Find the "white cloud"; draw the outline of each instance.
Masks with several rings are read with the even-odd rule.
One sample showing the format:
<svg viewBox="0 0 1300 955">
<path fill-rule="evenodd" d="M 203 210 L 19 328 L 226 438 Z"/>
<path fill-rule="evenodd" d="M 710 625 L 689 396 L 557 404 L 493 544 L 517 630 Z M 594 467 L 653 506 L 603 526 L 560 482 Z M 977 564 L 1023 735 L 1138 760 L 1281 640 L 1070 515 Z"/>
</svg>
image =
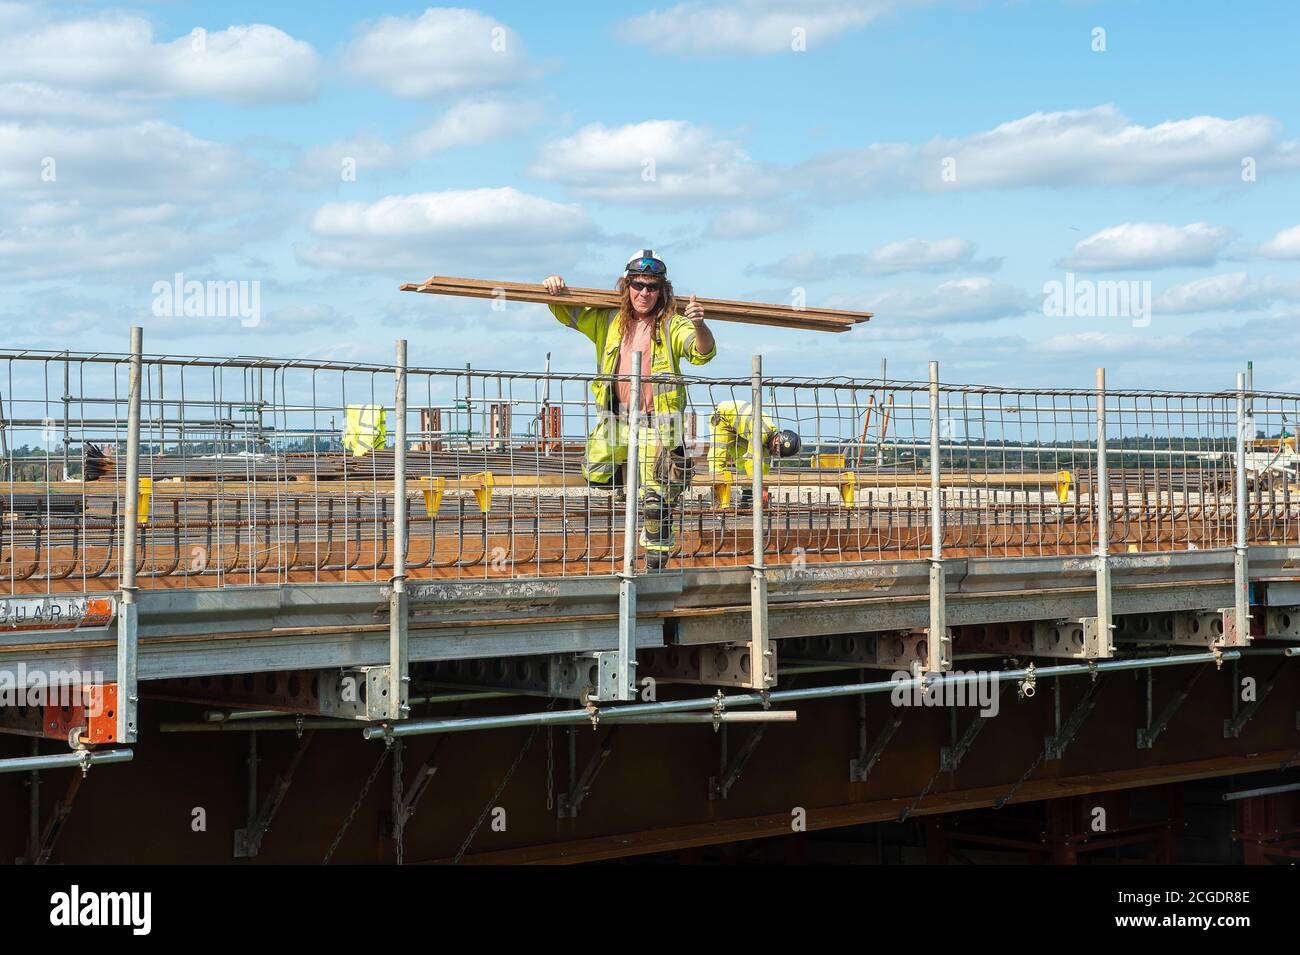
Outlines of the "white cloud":
<svg viewBox="0 0 1300 955">
<path fill-rule="evenodd" d="M 794 253 L 773 264 L 749 267 L 746 274 L 766 274 L 798 281 L 817 281 L 839 276 L 882 276 L 910 272 L 941 273 L 959 271 L 991 272 L 1000 268 L 1003 260 L 999 257 L 975 261 L 975 245 L 966 239 L 948 238 L 933 241 L 913 238 L 885 244 L 866 253 L 825 256 L 812 252 Z"/>
<path fill-rule="evenodd" d="M 934 0 L 724 0 L 710 3 L 691 2 L 680 3 L 666 10 L 651 11 L 619 24 L 617 31 L 623 40 L 649 47 L 656 52 L 685 55 L 723 53 L 762 54 L 792 51 L 797 31 L 803 31 L 806 49 L 810 50 L 839 35 L 863 28 L 877 18 L 896 10 L 922 6 Z"/>
<path fill-rule="evenodd" d="M 27 82 L 0 83 L 0 121 L 7 119 L 28 121 L 38 119 L 48 122 L 63 121 L 75 121 L 82 124 L 105 125 L 144 117 L 140 104 L 124 102 L 119 99 L 63 89 L 56 89 L 41 83 Z"/>
<path fill-rule="evenodd" d="M 1138 333 L 1103 331 L 1087 331 L 1061 334 L 1027 344 L 1027 349 L 1036 354 L 1054 357 L 1114 356 L 1123 359 L 1131 358 L 1136 355 L 1149 356 L 1153 354 L 1185 353 L 1196 341 L 1183 336 L 1156 336 Z"/>
<path fill-rule="evenodd" d="M 1283 141 L 1280 122 L 1264 115 L 1233 119 L 1199 116 L 1147 126 L 1131 123 L 1110 104 L 1082 110 L 1036 113 L 964 138 L 937 138 L 924 144 L 886 143 L 825 153 L 801 165 L 797 171 L 810 189 L 833 190 L 836 195 L 890 192 L 902 189 L 925 192 L 1087 185 L 1239 184 L 1243 157 L 1250 157 L 1278 172 L 1300 168 L 1300 151 L 1295 142 Z"/>
<path fill-rule="evenodd" d="M 1008 285 L 996 284 L 986 277 L 971 277 L 945 282 L 932 289 L 906 289 L 890 290 L 867 299 L 861 306 L 877 314 L 881 321 L 912 321 L 934 324 L 993 321 L 1024 314 L 1037 308 L 1039 303 L 1036 298 Z"/>
<path fill-rule="evenodd" d="M 1246 271 L 1213 275 L 1172 286 L 1161 293 L 1152 312 L 1177 314 L 1224 311 L 1246 311 L 1265 308 L 1275 303 L 1300 301 L 1300 282 L 1279 280 L 1270 274 L 1254 281 Z"/>
<path fill-rule="evenodd" d="M 793 217 L 787 210 L 752 206 L 743 206 L 721 212 L 710 221 L 705 233 L 708 238 L 720 240 L 736 240 L 757 238 L 777 232 L 791 225 Z"/>
<path fill-rule="evenodd" d="M 118 123 L 83 122 L 71 114 L 88 102 L 59 95 L 52 101 L 69 107 L 55 114 L 55 122 L 18 120 L 0 123 L 0 277 L 9 282 L 35 281 L 54 277 L 95 275 L 119 284 L 131 284 L 144 275 L 191 267 L 275 230 L 269 221 L 278 203 L 261 192 L 263 169 L 239 150 L 158 121 Z"/>
<path fill-rule="evenodd" d="M 307 149 L 298 158 L 294 171 L 304 183 L 315 183 L 322 180 L 338 181 L 346 161 L 350 160 L 356 172 L 403 169 L 414 163 L 446 150 L 483 144 L 524 128 L 538 121 L 539 111 L 532 103 L 491 99 L 458 103 L 445 112 L 433 123 L 393 145 L 374 133 L 365 131 L 323 146 Z"/>
<path fill-rule="evenodd" d="M 399 281 L 421 281 L 433 274 L 481 274 L 486 268 L 507 269 L 512 276 L 533 276 L 574 261 L 585 244 L 599 235 L 583 211 L 577 206 L 565 205 L 507 188 L 478 189 L 389 196 L 374 202 L 340 202 L 323 205 L 312 217 L 311 230 L 318 240 L 316 247 L 298 250 L 300 261 L 320 268 L 379 270 Z"/>
<path fill-rule="evenodd" d="M 47 8 L 30 8 L 0 35 L 0 78 L 100 91 L 126 91 L 155 96 L 204 96 L 237 103 L 302 100 L 315 95 L 319 84 L 320 60 L 313 46 L 265 24 L 238 25 L 215 31 L 197 30 L 169 42 L 156 42 L 149 21 L 113 11 L 81 19 L 51 20 Z"/>
<path fill-rule="evenodd" d="M 218 199 L 239 185 L 246 185 L 257 175 L 258 165 L 234 147 L 203 139 L 167 123 L 152 120 L 136 123 L 100 126 L 0 123 L 0 188 L 18 199 L 95 200 L 155 203 L 164 199 Z"/>
<path fill-rule="evenodd" d="M 1125 223 L 1100 230 L 1076 244 L 1072 255 L 1058 261 L 1059 267 L 1081 271 L 1108 271 L 1165 268 L 1179 266 L 1207 266 L 1215 263 L 1231 238 L 1231 231 L 1199 222 L 1180 227 L 1166 224 L 1137 222 Z"/>
<path fill-rule="evenodd" d="M 1273 237 L 1258 248 L 1257 253 L 1265 257 L 1277 259 L 1300 259 L 1300 224 L 1280 231 Z"/>
<path fill-rule="evenodd" d="M 472 10 L 455 8 L 428 8 L 418 17 L 383 17 L 364 26 L 342 56 L 345 71 L 402 98 L 425 98 L 518 84 L 536 75 L 537 70 L 529 64 L 519 35 L 496 20 Z"/>
<path fill-rule="evenodd" d="M 544 145 L 527 173 L 539 179 L 561 183 L 578 196 L 605 200 L 650 203 L 741 199 L 771 193 L 776 187 L 775 177 L 752 160 L 735 141 L 716 139 L 709 130 L 681 120 L 654 120 L 611 128 L 597 122 L 581 128 L 576 134 Z"/>
<path fill-rule="evenodd" d="M 536 121 L 537 110 L 527 103 L 506 101 L 498 99 L 457 103 L 434 122 L 411 138 L 410 147 L 417 155 L 425 156 L 448 149 L 476 145 L 501 137 L 514 130 L 519 130 Z"/>
</svg>

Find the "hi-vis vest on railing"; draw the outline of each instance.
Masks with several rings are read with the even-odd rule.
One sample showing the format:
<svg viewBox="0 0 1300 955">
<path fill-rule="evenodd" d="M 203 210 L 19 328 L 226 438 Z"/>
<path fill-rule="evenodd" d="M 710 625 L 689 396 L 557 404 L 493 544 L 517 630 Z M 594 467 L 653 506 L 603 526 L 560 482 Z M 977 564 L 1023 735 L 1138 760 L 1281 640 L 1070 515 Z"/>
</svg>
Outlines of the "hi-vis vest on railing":
<svg viewBox="0 0 1300 955">
<path fill-rule="evenodd" d="M 386 441 L 386 413 L 383 407 L 375 405 L 348 405 L 346 409 L 346 421 L 342 441 L 344 448 L 352 452 L 354 457 L 362 457 L 374 450 L 383 448 Z"/>
<path fill-rule="evenodd" d="M 613 406 L 614 382 L 609 376 L 617 374 L 622 326 L 622 314 L 615 309 L 551 305 L 550 310 L 562 324 L 580 331 L 597 346 L 597 378 L 592 380 L 591 389 L 598 412 L 603 412 L 587 439 L 582 476 L 594 483 L 610 483 L 616 466 L 627 460 L 627 435 L 619 433 L 614 419 L 609 413 Z M 716 346 L 707 354 L 699 352 L 695 344 L 694 323 L 678 313 L 668 323 L 668 334 L 656 333 L 652 347 L 651 374 L 679 377 L 681 358 L 695 365 L 705 364 L 716 355 Z M 685 386 L 679 384 L 656 384 L 652 393 L 655 417 L 680 416 L 686 407 Z"/>
</svg>

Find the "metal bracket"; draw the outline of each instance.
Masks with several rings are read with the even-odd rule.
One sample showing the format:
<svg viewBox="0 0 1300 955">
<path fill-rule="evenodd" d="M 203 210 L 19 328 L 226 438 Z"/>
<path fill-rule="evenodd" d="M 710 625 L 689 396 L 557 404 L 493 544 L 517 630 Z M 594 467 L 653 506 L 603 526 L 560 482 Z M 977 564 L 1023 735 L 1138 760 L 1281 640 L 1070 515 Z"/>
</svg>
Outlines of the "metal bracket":
<svg viewBox="0 0 1300 955">
<path fill-rule="evenodd" d="M 1173 617 L 1173 628 L 1172 641 L 1175 645 L 1194 646 L 1200 648 L 1209 648 L 1217 645 L 1222 646 L 1224 642 L 1225 630 L 1225 611 L 1218 610 L 1211 612 L 1197 612 L 1175 613 Z"/>
<path fill-rule="evenodd" d="M 792 638 L 780 641 L 787 664 L 798 662 L 826 662 L 841 663 L 862 667 L 912 671 L 918 668 L 924 668 L 927 662 L 927 634 L 924 629 L 916 630 L 895 630 L 873 633 L 826 635 Z"/>
<path fill-rule="evenodd" d="M 861 741 L 860 750 L 858 758 L 850 760 L 849 769 L 849 778 L 851 782 L 865 782 L 867 778 L 883 751 L 898 729 L 903 719 L 903 712 L 901 708 L 881 730 L 869 750 L 865 747 L 865 735 Z"/>
<path fill-rule="evenodd" d="M 977 713 L 960 738 L 956 741 L 952 747 L 940 747 L 940 770 L 947 772 L 955 772 L 968 752 L 974 741 L 989 719 Z M 1006 680 L 998 683 L 998 693 L 999 699 L 1009 685 Z M 955 718 L 955 708 L 953 712 Z"/>
<path fill-rule="evenodd" d="M 1111 657 L 1114 653 L 1112 642 L 1102 630 L 1096 617 L 1084 617 L 1044 621 L 1035 621 L 1033 639 L 1035 655 L 1071 659 L 1098 659 Z"/>
<path fill-rule="evenodd" d="M 592 756 L 583 772 L 574 784 L 573 792 L 557 794 L 557 818 L 576 818 L 585 799 L 589 794 L 595 779 L 610 755 L 618 727 L 612 724 L 601 745 Z"/>
<path fill-rule="evenodd" d="M 1225 608 L 1220 611 L 1222 623 L 1223 635 L 1220 645 L 1226 647 L 1242 647 L 1249 646 L 1253 640 L 1253 636 L 1249 629 L 1246 633 L 1240 633 L 1237 621 L 1235 608 Z M 1249 628 L 1253 630 L 1253 625 Z"/>
<path fill-rule="evenodd" d="M 1238 738 L 1246 725 L 1253 717 L 1260 707 L 1271 693 L 1287 664 L 1285 660 L 1276 669 L 1272 675 L 1259 689 L 1255 700 L 1244 705 L 1232 718 L 1223 720 L 1223 732 L 1224 738 Z M 1240 682 L 1234 679 L 1233 691 L 1235 700 L 1240 692 Z"/>
<path fill-rule="evenodd" d="M 249 819 L 248 827 L 234 831 L 234 858 L 252 858 L 258 855 L 263 840 L 281 804 L 291 785 L 293 778 L 314 735 L 313 731 L 307 731 L 300 739 L 297 747 L 284 772 L 278 774 L 255 816 Z"/>
<path fill-rule="evenodd" d="M 616 649 L 590 652 L 489 659 L 466 659 L 435 661 L 424 665 L 423 678 L 430 682 L 446 686 L 507 691 L 521 694 L 586 701 L 604 702 L 620 699 L 618 688 L 620 656 Z"/>
<path fill-rule="evenodd" d="M 739 644 L 689 646 L 685 647 L 673 646 L 642 650 L 638 674 L 664 683 L 668 682 L 763 689 L 774 684 L 776 673 L 776 653 L 775 642 L 770 645 L 769 653 L 764 661 L 765 685 L 757 688 L 752 681 L 753 660 L 751 654 L 752 643 Z"/>
<path fill-rule="evenodd" d="M 1147 727 L 1137 729 L 1137 749 L 1151 749 L 1156 741 L 1167 727 L 1172 718 L 1188 697 L 1193 687 L 1202 674 L 1207 671 L 1205 667 L 1195 667 L 1184 680 L 1180 688 L 1164 706 L 1156 719 L 1152 720 L 1154 670 L 1148 669 L 1146 673 L 1146 691 Z"/>
<path fill-rule="evenodd" d="M 322 693 L 322 700 L 329 698 L 334 701 L 333 714 L 340 718 L 352 718 L 369 721 L 380 721 L 389 719 L 390 709 L 390 666 L 386 664 L 340 669 L 331 681 L 331 691 L 327 697 Z M 344 691 L 347 681 L 352 681 L 349 688 L 352 699 L 344 699 Z M 321 706 L 322 712 L 327 711 L 327 707 Z"/>
<path fill-rule="evenodd" d="M 1300 640 L 1300 607 L 1267 607 L 1265 626 L 1266 639 L 1275 640 Z"/>
<path fill-rule="evenodd" d="M 1056 707 L 1058 726 L 1056 735 L 1045 738 L 1044 756 L 1049 761 L 1062 759 L 1066 749 L 1073 740 L 1096 705 L 1096 693 L 1106 677 L 1102 676 L 1090 681 L 1087 690 L 1075 705 L 1063 726 L 1059 724 L 1059 681 L 1057 684 Z"/>
<path fill-rule="evenodd" d="M 726 767 L 721 776 L 713 776 L 709 778 L 709 800 L 726 799 L 730 791 L 738 781 L 747 763 L 754 753 L 762 739 L 766 729 L 766 725 L 759 725 L 749 736 Z M 727 731 L 724 723 L 723 734 Z"/>
</svg>

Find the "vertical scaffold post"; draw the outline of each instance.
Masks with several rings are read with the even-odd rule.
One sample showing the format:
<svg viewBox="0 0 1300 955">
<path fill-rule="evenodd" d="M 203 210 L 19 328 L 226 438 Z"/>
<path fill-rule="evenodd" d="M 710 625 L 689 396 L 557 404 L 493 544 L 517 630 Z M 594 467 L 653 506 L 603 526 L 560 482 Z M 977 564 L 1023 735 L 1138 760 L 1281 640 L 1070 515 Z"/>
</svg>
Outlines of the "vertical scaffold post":
<svg viewBox="0 0 1300 955">
<path fill-rule="evenodd" d="M 632 354 L 632 372 L 629 393 L 626 480 L 627 501 L 625 511 L 623 567 L 620 575 L 619 608 L 619 649 L 617 671 L 618 688 L 615 699 L 625 701 L 635 698 L 636 638 L 637 623 L 636 600 L 636 539 L 639 480 L 641 370 L 642 352 L 637 351 Z"/>
<path fill-rule="evenodd" d="M 1106 428 L 1106 401 L 1105 368 L 1096 368 L 1096 399 L 1097 473 L 1095 506 L 1097 517 L 1096 565 L 1097 625 L 1100 654 L 1109 657 L 1113 651 L 1113 635 L 1110 564 L 1109 559 L 1110 501 L 1108 474 Z"/>
<path fill-rule="evenodd" d="M 765 454 L 761 385 L 762 381 L 762 357 L 755 354 L 752 358 L 750 443 L 752 458 L 752 483 L 753 513 L 752 517 L 753 561 L 751 568 L 751 636 L 749 680 L 753 687 L 763 689 L 775 684 L 768 662 L 770 655 L 768 623 L 767 581 L 765 567 L 765 548 L 763 490 L 763 466 Z"/>
<path fill-rule="evenodd" d="M 136 558 L 139 529 L 139 489 L 142 359 L 143 331 L 141 327 L 131 327 L 128 370 L 128 397 L 126 467 L 121 577 L 121 610 L 118 621 L 116 676 L 118 687 L 118 703 L 115 736 L 118 743 L 130 743 L 136 740 L 138 705 L 137 679 L 138 617 L 136 575 Z"/>
<path fill-rule="evenodd" d="M 389 610 L 390 624 L 388 718 L 394 720 L 403 719 L 409 714 L 408 631 L 408 598 L 406 588 L 405 558 L 408 544 L 406 487 L 407 469 L 407 340 L 396 341 L 395 371 L 395 436 L 394 459 L 393 526 L 394 551 Z"/>
<path fill-rule="evenodd" d="M 929 581 L 929 605 L 930 615 L 927 639 L 927 671 L 937 673 L 951 669 L 950 642 L 946 625 L 946 584 L 942 553 L 943 514 L 940 469 L 939 365 L 937 361 L 930 361 L 929 366 L 931 527 L 931 547 Z"/>
<path fill-rule="evenodd" d="M 1248 559 L 1247 539 L 1246 468 L 1247 429 L 1253 430 L 1253 420 L 1247 409 L 1246 375 L 1239 373 L 1237 377 L 1236 422 L 1234 553 L 1234 617 L 1239 641 L 1247 640 L 1250 630 Z"/>
</svg>

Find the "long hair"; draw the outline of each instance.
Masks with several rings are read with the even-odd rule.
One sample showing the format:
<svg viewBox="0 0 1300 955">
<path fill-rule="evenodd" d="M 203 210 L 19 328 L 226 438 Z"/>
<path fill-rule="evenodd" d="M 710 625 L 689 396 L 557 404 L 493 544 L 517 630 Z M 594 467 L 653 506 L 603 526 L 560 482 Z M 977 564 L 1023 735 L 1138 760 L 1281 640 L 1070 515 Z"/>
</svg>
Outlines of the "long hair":
<svg viewBox="0 0 1300 955">
<path fill-rule="evenodd" d="M 662 333 L 667 340 L 668 325 L 678 310 L 672 284 L 666 277 L 649 277 L 637 275 L 638 278 L 655 278 L 661 286 L 657 303 L 658 307 L 654 319 L 656 326 L 656 341 Z M 615 286 L 616 291 L 620 293 L 620 310 L 623 316 L 634 316 L 635 312 L 632 303 L 629 279 L 621 276 Z M 626 336 L 630 323 L 625 321 L 622 325 L 622 335 Z"/>
</svg>

